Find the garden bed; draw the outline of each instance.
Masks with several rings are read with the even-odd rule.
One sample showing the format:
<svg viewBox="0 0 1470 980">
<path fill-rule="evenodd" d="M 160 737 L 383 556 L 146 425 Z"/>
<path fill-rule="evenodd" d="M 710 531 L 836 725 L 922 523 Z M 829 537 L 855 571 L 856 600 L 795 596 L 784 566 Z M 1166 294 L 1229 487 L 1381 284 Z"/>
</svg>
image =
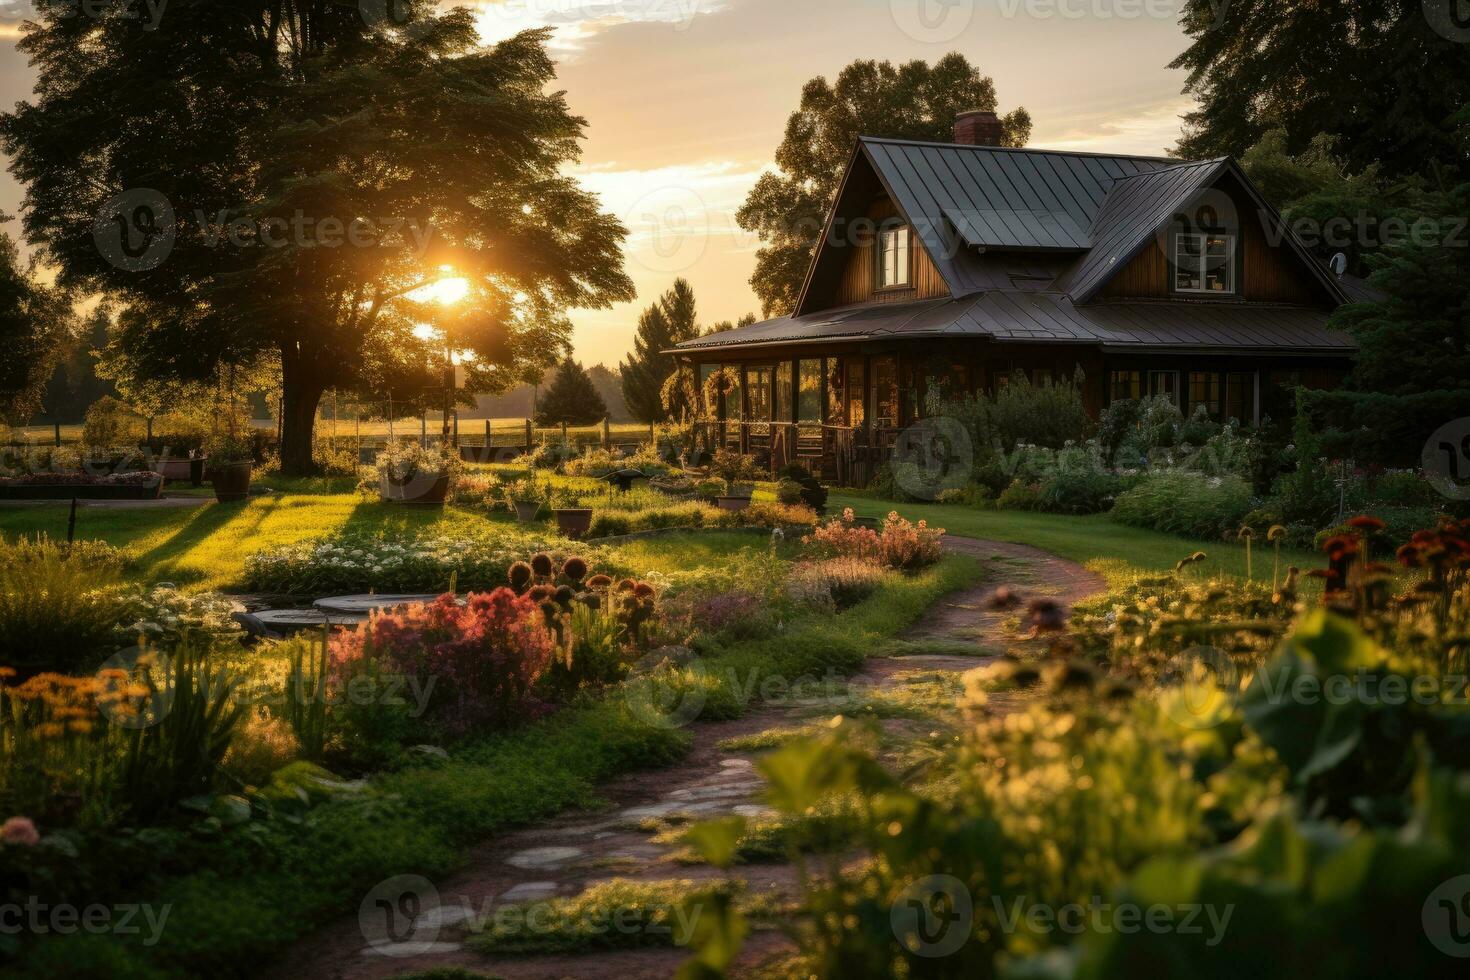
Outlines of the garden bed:
<svg viewBox="0 0 1470 980">
<path fill-rule="evenodd" d="M 48 483 L 25 484 L 21 483 L 0 485 L 0 500 L 13 501 L 40 500 L 151 500 L 160 498 L 163 485 L 162 477 L 150 484 Z"/>
</svg>

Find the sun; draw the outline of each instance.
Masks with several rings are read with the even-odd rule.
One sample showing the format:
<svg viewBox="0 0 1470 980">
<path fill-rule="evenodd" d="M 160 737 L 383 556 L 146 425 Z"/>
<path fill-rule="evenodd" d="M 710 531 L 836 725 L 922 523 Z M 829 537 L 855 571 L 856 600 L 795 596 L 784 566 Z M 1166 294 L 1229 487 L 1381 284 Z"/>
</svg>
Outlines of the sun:
<svg viewBox="0 0 1470 980">
<path fill-rule="evenodd" d="M 469 282 L 465 279 L 458 276 L 439 280 L 414 291 L 413 298 L 420 302 L 436 302 L 448 306 L 459 302 L 467 296 L 469 291 Z"/>
</svg>

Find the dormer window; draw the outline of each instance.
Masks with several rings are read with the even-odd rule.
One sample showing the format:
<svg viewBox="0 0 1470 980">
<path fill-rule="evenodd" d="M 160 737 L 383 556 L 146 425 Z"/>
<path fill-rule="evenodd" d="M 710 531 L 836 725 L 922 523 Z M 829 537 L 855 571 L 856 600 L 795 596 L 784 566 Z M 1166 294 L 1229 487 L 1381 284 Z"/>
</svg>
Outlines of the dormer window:
<svg viewBox="0 0 1470 980">
<path fill-rule="evenodd" d="M 1208 233 L 1178 233 L 1175 238 L 1174 272 L 1175 278 L 1174 291 L 1178 293 L 1195 294 L 1230 295 L 1236 293 L 1236 238 L 1232 235 Z"/>
<path fill-rule="evenodd" d="M 907 226 L 896 226 L 880 231 L 878 239 L 878 289 L 907 288 L 911 283 L 911 232 Z"/>
</svg>

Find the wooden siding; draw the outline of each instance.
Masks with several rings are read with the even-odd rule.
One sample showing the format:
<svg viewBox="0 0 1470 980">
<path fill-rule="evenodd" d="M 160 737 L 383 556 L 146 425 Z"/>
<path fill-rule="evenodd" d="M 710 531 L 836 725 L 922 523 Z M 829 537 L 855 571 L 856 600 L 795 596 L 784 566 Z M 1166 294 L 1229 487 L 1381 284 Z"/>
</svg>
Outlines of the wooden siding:
<svg viewBox="0 0 1470 980">
<path fill-rule="evenodd" d="M 950 291 L 927 252 L 916 236 L 912 237 L 912 288 L 877 290 L 876 285 L 877 264 L 875 240 L 869 235 L 863 235 L 859 241 L 845 243 L 849 255 L 831 305 L 837 307 L 869 302 L 894 303 L 950 296 Z M 868 210 L 867 217 L 878 222 L 897 216 L 897 209 L 885 195 L 877 199 Z"/>
<path fill-rule="evenodd" d="M 1238 253 L 1242 266 L 1242 289 L 1239 294 L 1221 298 L 1226 301 L 1241 301 L 1312 305 L 1318 302 L 1316 294 L 1305 278 L 1310 275 L 1293 256 L 1283 252 L 1282 248 L 1272 248 L 1258 224 L 1248 221 L 1242 233 Z M 1106 299 L 1183 299 L 1193 301 L 1213 301 L 1211 297 L 1192 294 L 1177 295 L 1170 291 L 1170 267 L 1159 241 L 1154 241 L 1099 292 L 1099 297 Z"/>
</svg>

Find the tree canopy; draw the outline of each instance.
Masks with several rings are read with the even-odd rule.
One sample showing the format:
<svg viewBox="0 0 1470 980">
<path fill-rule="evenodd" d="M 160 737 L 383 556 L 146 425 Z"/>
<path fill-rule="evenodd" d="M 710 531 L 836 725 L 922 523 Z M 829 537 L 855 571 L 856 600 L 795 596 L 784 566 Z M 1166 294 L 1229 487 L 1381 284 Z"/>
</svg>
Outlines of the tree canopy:
<svg viewBox="0 0 1470 980">
<path fill-rule="evenodd" d="M 39 73 L 35 96 L 0 119 L 0 139 L 26 192 L 24 223 L 28 238 L 57 269 L 61 285 L 110 294 L 129 307 L 116 341 L 141 373 L 181 381 L 212 379 L 221 365 L 278 360 L 283 378 L 283 465 L 292 472 L 311 468 L 312 427 L 320 397 L 329 388 L 404 401 L 437 387 L 447 344 L 463 354 L 470 391 L 501 391 L 553 364 L 567 346 L 570 307 L 603 307 L 634 295 L 620 258 L 625 229 L 562 169 L 577 158 L 585 124 L 549 86 L 555 76 L 543 31 L 528 31 L 489 49 L 479 44 L 472 11 L 410 2 L 404 22 L 382 17 L 369 26 L 355 5 L 323 0 L 174 0 L 155 31 L 118 4 L 81 18 L 62 0 L 45 0 L 20 46 Z M 450 276 L 466 280 L 467 296 L 453 310 L 423 297 L 420 288 Z"/>
<path fill-rule="evenodd" d="M 1242 155 L 1270 129 L 1283 130 L 1290 153 L 1302 152 L 1322 133 L 1336 138 L 1338 150 L 1356 171 L 1378 161 L 1389 176 L 1434 175 L 1439 171 L 1467 172 L 1467 159 L 1448 122 L 1470 96 L 1470 37 L 1455 38 L 1452 23 L 1434 21 L 1435 5 L 1419 0 L 1367 0 L 1282 5 L 1278 0 L 1187 0 L 1180 22 L 1193 42 L 1170 66 L 1189 71 L 1185 90 L 1199 101 L 1198 109 L 1185 115 L 1185 130 L 1175 154 L 1193 160 Z M 1438 3 L 1447 12 L 1452 0 Z"/>
<path fill-rule="evenodd" d="M 950 143 L 956 117 L 963 111 L 997 109 L 994 83 L 959 53 L 950 53 L 932 64 L 916 60 L 897 66 L 887 61 L 859 60 L 842 69 L 834 83 L 817 76 L 803 87 L 799 107 L 790 117 L 774 159 L 781 171 L 761 176 L 736 217 L 741 227 L 758 235 L 763 244 L 751 283 L 767 317 L 789 314 L 794 307 L 830 207 L 859 135 Z M 1007 146 L 1023 146 L 1029 138 L 1032 124 L 1027 110 L 1020 108 L 1003 117 Z"/>
<path fill-rule="evenodd" d="M 657 301 L 644 310 L 640 317 L 631 356 L 620 366 L 624 399 L 634 419 L 642 422 L 656 423 L 680 416 L 689 406 L 666 404 L 663 397 L 665 384 L 677 368 L 677 357 L 663 353 L 677 344 L 699 336 L 695 296 L 691 284 L 680 277 Z"/>
<path fill-rule="evenodd" d="M 535 420 L 538 425 L 547 426 L 562 424 L 585 426 L 596 424 L 608 417 L 607 407 L 588 374 L 576 360 L 568 358 L 559 367 L 546 394 L 541 398 Z"/>
<path fill-rule="evenodd" d="M 38 281 L 31 268 L 22 265 L 16 245 L 8 235 L 0 234 L 0 349 L 5 353 L 0 359 L 0 419 L 23 419 L 34 415 L 41 407 L 42 395 L 54 370 L 76 338 L 77 329 L 69 298 L 64 290 L 46 286 Z"/>
</svg>

